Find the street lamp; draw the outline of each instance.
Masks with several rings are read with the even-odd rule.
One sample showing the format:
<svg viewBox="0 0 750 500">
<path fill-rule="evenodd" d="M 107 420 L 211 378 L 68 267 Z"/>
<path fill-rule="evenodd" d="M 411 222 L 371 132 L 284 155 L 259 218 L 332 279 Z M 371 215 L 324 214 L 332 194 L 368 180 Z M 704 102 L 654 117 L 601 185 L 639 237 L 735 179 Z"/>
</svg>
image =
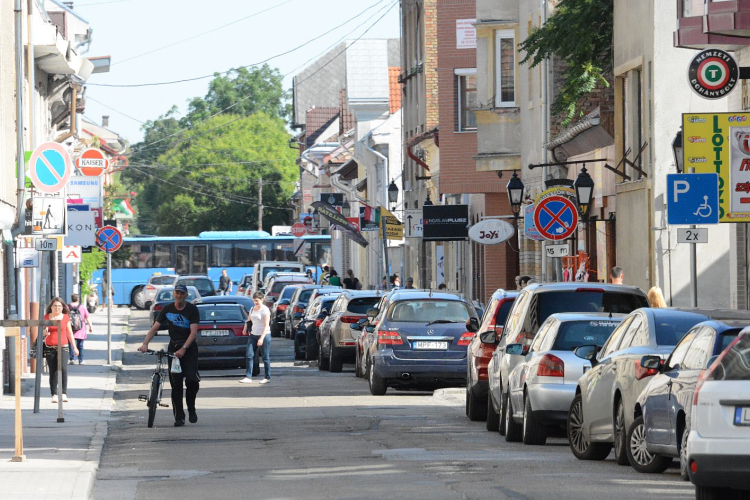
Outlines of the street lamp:
<svg viewBox="0 0 750 500">
<path fill-rule="evenodd" d="M 341 208 L 344 211 L 348 214 L 351 207 L 348 201 L 349 200 L 345 198 Z"/>
<path fill-rule="evenodd" d="M 674 154 L 675 165 L 678 173 L 684 172 L 683 137 L 682 130 L 677 132 L 677 133 L 672 143 L 673 154 Z"/>
<path fill-rule="evenodd" d="M 588 208 L 591 202 L 593 191 L 595 185 L 593 180 L 588 173 L 584 163 L 584 165 L 575 182 L 574 185 L 580 214 L 583 215 L 587 214 Z"/>
<path fill-rule="evenodd" d="M 518 176 L 516 171 L 514 171 L 513 175 L 506 186 L 512 211 L 515 219 L 519 218 L 520 211 L 525 187 L 521 180 Z"/>
<path fill-rule="evenodd" d="M 423 206 L 432 206 L 433 204 L 432 200 L 431 202 L 429 191 L 427 194 L 427 197 L 423 204 Z"/>
<path fill-rule="evenodd" d="M 387 191 L 388 193 L 388 198 L 391 205 L 395 205 L 397 203 L 398 199 L 399 190 L 393 179 L 392 180 L 392 181 L 388 187 Z"/>
</svg>

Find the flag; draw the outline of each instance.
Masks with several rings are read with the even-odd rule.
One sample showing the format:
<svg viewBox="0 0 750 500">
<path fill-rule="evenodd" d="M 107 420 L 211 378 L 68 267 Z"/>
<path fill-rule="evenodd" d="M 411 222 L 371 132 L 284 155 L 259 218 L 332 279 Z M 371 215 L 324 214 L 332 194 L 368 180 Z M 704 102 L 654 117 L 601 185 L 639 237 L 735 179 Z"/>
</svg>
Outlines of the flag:
<svg viewBox="0 0 750 500">
<path fill-rule="evenodd" d="M 363 205 L 365 206 L 360 208 L 360 225 L 361 231 L 373 231 L 378 230 L 380 221 L 380 210 L 367 205 Z"/>
<path fill-rule="evenodd" d="M 133 217 L 135 214 L 133 209 L 130 204 L 129 199 L 124 199 L 119 201 L 114 202 L 113 207 L 114 211 L 125 214 L 126 216 Z"/>
</svg>

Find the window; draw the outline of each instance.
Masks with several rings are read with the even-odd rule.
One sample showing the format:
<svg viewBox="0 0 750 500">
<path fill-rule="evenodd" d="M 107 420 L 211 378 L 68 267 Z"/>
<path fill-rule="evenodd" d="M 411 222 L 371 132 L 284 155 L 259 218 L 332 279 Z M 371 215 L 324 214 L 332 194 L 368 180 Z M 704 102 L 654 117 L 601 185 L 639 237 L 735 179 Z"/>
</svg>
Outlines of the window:
<svg viewBox="0 0 750 500">
<path fill-rule="evenodd" d="M 713 351 L 714 342 L 716 335 L 716 331 L 709 327 L 703 327 L 690 345 L 690 347 L 684 359 L 682 368 L 690 370 L 701 370 L 707 367 L 707 363 Z"/>
<path fill-rule="evenodd" d="M 699 329 L 696 329 L 691 331 L 684 337 L 671 354 L 667 362 L 666 369 L 667 371 L 681 368 L 684 359 L 690 345 L 696 334 Z"/>
<path fill-rule="evenodd" d="M 128 261 L 125 265 L 125 267 L 132 268 L 147 268 L 152 266 L 150 262 L 152 254 L 152 247 L 149 245 L 131 245 L 130 248 L 131 252 Z"/>
<path fill-rule="evenodd" d="M 166 244 L 156 244 L 155 247 L 153 261 L 153 267 L 159 268 L 164 267 L 171 267 L 171 256 L 170 245 Z"/>
<path fill-rule="evenodd" d="M 218 244 L 214 243 L 211 248 L 211 267 L 232 267 L 232 244 Z"/>
<path fill-rule="evenodd" d="M 234 252 L 235 267 L 249 267 L 254 265 L 257 261 L 261 259 L 260 245 L 248 243 L 240 243 L 235 245 Z"/>
<path fill-rule="evenodd" d="M 619 319 L 607 319 L 587 321 L 569 321 L 562 324 L 557 333 L 551 346 L 544 345 L 542 350 L 555 350 L 572 351 L 576 348 L 583 345 L 596 345 L 600 346 L 605 343 L 619 323 Z"/>
<path fill-rule="evenodd" d="M 631 347 L 633 339 L 635 336 L 637 331 L 642 327 L 643 321 L 643 317 L 639 314 L 634 314 L 634 318 L 629 327 L 627 332 L 624 336 L 618 348 L 618 350 L 626 349 Z"/>
<path fill-rule="evenodd" d="M 607 357 L 613 352 L 615 352 L 618 348 L 623 335 L 630 325 L 633 320 L 633 316 L 629 316 L 617 327 L 602 348 L 598 357 L 599 361 Z"/>
<path fill-rule="evenodd" d="M 476 130 L 477 126 L 474 110 L 478 107 L 477 98 L 476 73 L 476 69 L 455 69 L 456 77 L 457 101 L 457 131 L 465 131 Z"/>
<path fill-rule="evenodd" d="M 515 35 L 514 31 L 496 31 L 495 36 L 496 67 L 495 84 L 495 107 L 512 107 L 516 106 L 515 78 L 516 52 Z"/>
<path fill-rule="evenodd" d="M 683 0 L 683 17 L 692 17 L 703 16 L 705 9 L 704 4 L 705 0 Z"/>
</svg>

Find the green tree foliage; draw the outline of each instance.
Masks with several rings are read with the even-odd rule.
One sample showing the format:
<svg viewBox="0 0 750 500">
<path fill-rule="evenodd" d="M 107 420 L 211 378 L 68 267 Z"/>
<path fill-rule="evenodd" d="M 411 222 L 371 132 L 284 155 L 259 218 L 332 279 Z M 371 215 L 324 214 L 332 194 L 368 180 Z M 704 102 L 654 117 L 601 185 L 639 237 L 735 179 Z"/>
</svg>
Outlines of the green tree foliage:
<svg viewBox="0 0 750 500">
<path fill-rule="evenodd" d="M 520 45 L 520 50 L 527 52 L 521 63 L 531 62 L 531 68 L 554 55 L 563 59 L 567 65 L 563 75 L 564 82 L 552 105 L 552 113 L 566 115 L 565 124 L 569 123 L 576 115 L 579 100 L 599 84 L 610 86 L 605 75 L 612 70 L 613 0 L 562 0 L 554 13 L 543 27 L 534 30 Z"/>
<path fill-rule="evenodd" d="M 81 301 L 85 304 L 85 298 L 91 293 L 92 289 L 90 282 L 94 272 L 103 266 L 106 259 L 106 254 L 97 248 L 92 248 L 91 253 L 86 253 L 82 254 L 82 261 L 79 268 L 80 274 L 80 279 L 83 283 L 82 288 Z"/>
</svg>

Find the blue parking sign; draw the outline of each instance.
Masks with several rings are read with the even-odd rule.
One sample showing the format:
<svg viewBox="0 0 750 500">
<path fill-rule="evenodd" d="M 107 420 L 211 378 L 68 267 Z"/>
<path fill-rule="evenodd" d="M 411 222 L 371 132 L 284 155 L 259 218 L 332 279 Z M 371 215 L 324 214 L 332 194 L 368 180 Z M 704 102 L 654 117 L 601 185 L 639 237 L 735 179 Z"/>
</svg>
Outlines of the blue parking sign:
<svg viewBox="0 0 750 500">
<path fill-rule="evenodd" d="M 719 224 L 719 176 L 715 173 L 703 173 L 701 174 L 667 174 L 667 199 L 668 225 L 694 225 Z"/>
</svg>

